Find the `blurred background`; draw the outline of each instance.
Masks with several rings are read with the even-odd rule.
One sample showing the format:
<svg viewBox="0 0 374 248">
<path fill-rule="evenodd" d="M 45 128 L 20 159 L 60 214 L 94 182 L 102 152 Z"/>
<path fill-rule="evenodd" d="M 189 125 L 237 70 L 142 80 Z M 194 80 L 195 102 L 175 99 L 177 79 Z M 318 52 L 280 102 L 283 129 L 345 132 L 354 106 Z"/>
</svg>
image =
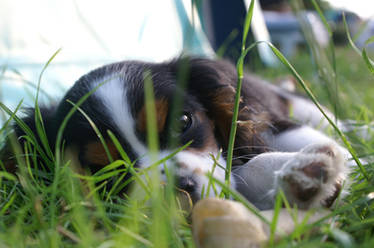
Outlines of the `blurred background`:
<svg viewBox="0 0 374 248">
<path fill-rule="evenodd" d="M 33 106 L 36 88 L 43 67 L 57 50 L 62 49 L 48 66 L 41 79 L 41 101 L 46 103 L 57 101 L 78 78 L 92 69 L 103 64 L 128 59 L 135 59 L 159 62 L 178 56 L 182 53 L 210 57 L 222 57 L 236 62 L 240 53 L 243 23 L 250 0 L 136 0 L 109 0 L 105 1 L 89 0 L 0 0 L 0 84 L 1 102 L 13 110 L 23 98 L 25 106 Z M 353 118 L 344 109 L 344 105 L 350 105 L 349 112 L 363 113 L 367 118 L 371 117 L 373 79 L 361 56 L 349 45 L 343 21 L 343 11 L 352 38 L 358 49 L 367 49 L 369 55 L 373 55 L 374 45 L 365 43 L 374 33 L 374 2 L 366 0 L 327 0 L 309 1 L 256 0 L 250 38 L 247 44 L 264 40 L 273 43 L 291 62 L 302 76 L 321 97 L 321 101 L 333 108 L 338 117 Z M 252 50 L 246 61 L 247 68 L 256 73 L 291 88 L 296 86 L 292 77 L 287 76 L 288 72 L 264 43 Z M 316 5 L 320 7 L 320 12 L 316 12 Z"/>
</svg>

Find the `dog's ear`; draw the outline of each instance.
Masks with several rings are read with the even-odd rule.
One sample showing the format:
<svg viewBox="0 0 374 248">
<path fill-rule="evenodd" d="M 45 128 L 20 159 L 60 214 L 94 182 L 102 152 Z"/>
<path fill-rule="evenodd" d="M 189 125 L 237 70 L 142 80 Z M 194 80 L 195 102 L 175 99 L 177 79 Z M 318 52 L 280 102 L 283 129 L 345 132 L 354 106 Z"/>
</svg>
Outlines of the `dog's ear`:
<svg viewBox="0 0 374 248">
<path fill-rule="evenodd" d="M 214 122 L 216 135 L 220 144 L 226 153 L 228 145 L 233 115 L 234 105 L 236 93 L 237 75 L 236 68 L 230 63 L 225 61 L 202 59 L 191 59 L 189 62 L 189 77 L 188 90 L 192 95 L 196 96 L 206 109 L 209 117 Z M 251 111 L 251 109 L 245 101 L 241 100 L 239 108 L 237 130 L 234 147 L 234 164 L 242 164 L 258 153 L 263 152 L 263 143 L 258 133 L 262 131 L 268 117 L 266 113 L 259 113 L 255 111 Z M 242 91 L 242 96 L 245 97 L 245 92 Z"/>
<path fill-rule="evenodd" d="M 0 149 L 0 159 L 6 171 L 13 173 L 17 170 L 17 159 L 16 157 L 20 151 L 23 152 L 22 149 L 27 139 L 25 138 L 27 134 L 24 129 L 25 125 L 30 132 L 33 133 L 34 137 L 29 137 L 27 138 L 33 140 L 33 143 L 38 145 L 40 149 L 44 149 L 39 138 L 35 122 L 35 109 L 29 108 L 24 110 L 24 114 L 22 118 L 19 118 L 20 121 L 14 121 L 6 137 L 3 145 Z M 54 125 L 54 108 L 47 108 L 41 107 L 40 110 L 43 121 L 44 129 L 51 149 L 53 152 L 55 136 Z M 19 147 L 19 149 L 15 149 L 15 145 Z M 19 158 L 23 159 L 24 155 L 20 154 L 23 155 Z M 38 156 L 38 162 L 39 160 L 40 156 Z"/>
</svg>

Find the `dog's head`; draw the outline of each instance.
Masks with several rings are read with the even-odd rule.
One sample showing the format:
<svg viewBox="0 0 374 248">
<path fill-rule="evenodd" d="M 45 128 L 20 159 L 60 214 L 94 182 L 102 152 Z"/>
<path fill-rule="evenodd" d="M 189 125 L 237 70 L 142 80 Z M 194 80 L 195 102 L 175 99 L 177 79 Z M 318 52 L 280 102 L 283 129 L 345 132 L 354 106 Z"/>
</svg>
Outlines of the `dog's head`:
<svg viewBox="0 0 374 248">
<path fill-rule="evenodd" d="M 113 159 L 120 158 L 120 154 L 107 134 L 107 130 L 111 130 L 119 140 L 124 149 L 131 159 L 135 161 L 138 168 L 150 166 L 149 153 L 147 146 L 147 122 L 144 92 L 144 80 L 149 80 L 153 83 L 158 134 L 161 157 L 166 156 L 172 152 L 174 148 L 191 142 L 188 147 L 174 156 L 172 160 L 165 162 L 166 166 L 173 166 L 178 186 L 191 194 L 193 198 L 199 196 L 202 189 L 207 186 L 208 179 L 205 174 L 211 172 L 214 166 L 213 176 L 224 181 L 225 155 L 228 143 L 236 91 L 235 87 L 237 78 L 235 68 L 229 63 L 204 59 L 195 59 L 182 58 L 161 64 L 128 61 L 108 65 L 95 70 L 81 77 L 67 93 L 57 107 L 52 110 L 42 109 L 48 118 L 44 118 L 47 133 L 51 145 L 55 142 L 57 129 L 67 114 L 73 106 L 71 102 L 76 103 L 91 91 L 91 94 L 69 121 L 64 133 L 65 146 L 77 149 L 80 163 L 94 171 L 101 168 L 109 163 L 106 153 L 102 145 L 84 113 L 92 120 L 103 135 Z M 240 157 L 253 153 L 252 148 L 256 146 L 257 139 L 254 130 L 251 111 L 242 102 L 239 113 L 239 121 L 234 154 L 237 163 L 241 163 Z M 25 121 L 32 127 L 33 117 L 26 117 Z M 164 174 L 164 167 L 160 166 L 160 172 Z"/>
</svg>

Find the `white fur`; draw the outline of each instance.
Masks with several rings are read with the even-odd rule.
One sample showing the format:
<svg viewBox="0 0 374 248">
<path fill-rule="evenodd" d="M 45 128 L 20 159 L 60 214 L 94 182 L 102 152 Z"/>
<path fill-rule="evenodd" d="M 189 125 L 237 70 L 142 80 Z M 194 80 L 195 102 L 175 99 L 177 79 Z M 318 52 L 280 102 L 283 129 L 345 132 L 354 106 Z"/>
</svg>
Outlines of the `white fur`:
<svg viewBox="0 0 374 248">
<path fill-rule="evenodd" d="M 273 207 L 275 195 L 281 189 L 285 194 L 288 200 L 292 204 L 297 204 L 299 208 L 307 208 L 319 206 L 330 196 L 335 193 L 335 182 L 342 182 L 345 178 L 348 171 L 340 148 L 333 142 L 313 144 L 297 152 L 272 152 L 260 154 L 241 167 L 233 171 L 236 181 L 237 189 L 250 201 L 260 209 L 268 209 Z M 316 178 L 312 178 L 305 174 L 302 169 L 314 163 L 319 163 L 323 165 L 322 167 L 327 173 L 327 179 L 325 182 Z M 308 201 L 302 201 L 294 195 L 291 187 L 298 187 L 304 190 L 314 187 L 318 189 L 318 193 Z M 320 151 L 329 149 L 335 153 L 333 158 Z M 290 178 L 293 178 L 293 184 L 290 183 Z"/>
<path fill-rule="evenodd" d="M 344 181 L 348 173 L 347 160 L 351 157 L 348 151 L 338 145 L 329 137 L 313 128 L 325 128 L 330 125 L 325 118 L 312 102 L 274 86 L 270 84 L 269 88 L 288 100 L 291 104 L 292 118 L 301 123 L 310 125 L 312 126 L 303 126 L 285 131 L 275 135 L 270 132 L 263 133 L 262 136 L 268 149 L 279 152 L 262 153 L 251 160 L 244 166 L 237 169 L 233 172 L 237 182 L 237 189 L 259 208 L 264 209 L 272 208 L 274 203 L 274 198 L 277 192 L 282 188 L 288 200 L 302 208 L 308 208 L 321 205 L 329 196 L 333 195 L 336 189 L 335 183 Z M 327 178 L 326 182 L 322 182 L 310 177 L 304 173 L 302 169 L 314 163 L 324 164 L 324 168 L 327 172 Z M 305 202 L 301 201 L 294 196 L 291 187 L 296 187 L 294 182 L 301 189 L 307 189 L 311 187 L 317 187 L 319 190 L 317 194 L 309 200 Z M 330 157 L 322 152 L 320 152 L 329 148 L 334 153 L 335 157 Z M 333 114 L 326 110 L 329 117 L 334 120 Z M 292 178 L 292 184 L 290 184 L 290 178 Z M 338 121 L 338 126 L 342 123 Z"/>
<path fill-rule="evenodd" d="M 347 152 L 325 135 L 307 126 L 290 130 L 274 135 L 268 133 L 263 135 L 267 146 L 272 149 L 283 152 L 263 153 L 250 160 L 247 164 L 233 171 L 234 177 L 233 184 L 244 196 L 258 207 L 262 209 L 273 207 L 275 193 L 280 189 L 283 190 L 290 201 L 297 204 L 301 207 L 306 208 L 319 205 L 325 199 L 334 193 L 334 186 L 336 181 L 345 179 L 346 174 L 345 163 L 342 153 L 347 157 Z M 135 128 L 135 121 L 130 111 L 124 82 L 125 78 L 113 78 L 100 87 L 95 94 L 103 103 L 117 128 L 126 139 L 140 159 L 139 163 L 142 169 L 152 164 L 149 158 L 149 151 L 136 135 Z M 211 172 L 214 162 L 209 152 L 199 153 L 192 151 L 185 150 L 174 156 L 173 161 L 168 161 L 164 164 L 169 167 L 173 165 L 173 171 L 177 177 L 192 176 L 197 181 L 196 191 L 200 192 L 203 188 L 207 189 L 209 182 L 206 173 Z M 320 116 L 310 104 L 303 105 L 306 100 L 295 98 L 293 103 L 299 104 L 294 110 L 295 116 L 302 121 L 310 122 L 314 125 L 320 123 Z M 292 193 L 288 179 L 294 177 L 300 187 L 318 186 L 320 190 L 318 194 L 308 202 L 301 202 Z M 325 165 L 329 177 L 325 183 L 309 177 L 303 173 L 301 169 L 315 162 L 319 162 Z M 312 151 L 315 147 L 327 147 L 336 152 L 336 156 L 332 158 L 320 152 Z M 216 166 L 213 176 L 224 182 L 225 172 L 220 166 Z M 226 163 L 223 158 L 219 158 L 218 163 L 225 168 Z M 171 153 L 166 150 L 160 153 L 161 158 Z M 217 156 L 218 151 L 212 151 L 213 156 Z M 105 80 L 97 80 L 96 86 Z M 210 195 L 214 197 L 214 191 L 210 189 Z M 307 120 L 309 114 L 311 119 Z"/>
<path fill-rule="evenodd" d="M 94 85 L 96 86 L 100 83 L 105 83 L 100 86 L 98 90 L 94 93 L 96 97 L 100 98 L 107 110 L 109 114 L 113 119 L 113 121 L 121 133 L 122 137 L 126 137 L 127 140 L 139 157 L 145 155 L 148 151 L 145 145 L 140 141 L 136 135 L 135 130 L 135 121 L 130 111 L 126 91 L 128 90 L 123 86 L 127 85 L 121 80 L 126 80 L 118 77 L 113 78 L 107 77 L 108 82 L 105 82 L 105 79 L 99 80 Z"/>
<path fill-rule="evenodd" d="M 173 173 L 177 177 L 187 177 L 191 176 L 197 183 L 195 192 L 201 192 L 204 188 L 206 193 L 209 182 L 209 178 L 207 177 L 207 173 L 213 173 L 213 177 L 223 182 L 225 178 L 225 170 L 221 168 L 221 166 L 225 167 L 226 161 L 221 157 L 219 157 L 217 163 L 217 164 L 213 172 L 214 161 L 211 156 L 217 157 L 217 152 L 207 153 L 209 152 L 199 153 L 192 151 L 185 150 L 178 153 L 171 159 L 166 161 L 164 164 L 159 166 L 159 170 L 161 174 L 160 181 L 167 181 L 166 175 L 162 171 L 164 170 L 164 166 L 167 166 L 168 170 Z M 152 164 L 149 154 L 140 158 L 140 167 L 145 168 Z M 168 156 L 172 152 L 165 150 L 160 152 L 158 158 L 162 159 Z M 209 192 L 209 196 L 215 196 L 214 190 L 210 188 Z M 216 185 L 217 192 L 220 193 L 221 188 Z M 231 185 L 235 186 L 234 181 Z"/>
<path fill-rule="evenodd" d="M 214 162 L 211 156 L 212 155 L 216 158 L 217 154 L 211 153 L 213 154 L 205 153 L 198 154 L 194 152 L 182 151 L 176 155 L 176 163 L 180 162 L 185 164 L 188 168 L 179 168 L 175 171 L 177 176 L 184 176 L 188 175 L 192 173 L 197 182 L 198 187 L 196 191 L 201 192 L 204 187 L 206 192 L 209 181 L 208 177 L 205 174 L 209 172 L 213 172 L 213 176 L 213 177 L 223 182 L 225 178 L 225 171 L 221 167 L 221 166 L 225 167 L 226 163 L 224 159 L 221 156 L 218 160 L 219 165 L 216 165 L 214 172 L 213 169 Z M 193 173 L 196 169 L 201 170 L 202 174 Z M 211 188 L 209 196 L 214 196 L 214 192 Z M 216 186 L 218 193 L 220 193 L 220 187 Z"/>
<path fill-rule="evenodd" d="M 149 152 L 145 145 L 140 141 L 136 135 L 135 128 L 135 121 L 129 109 L 128 99 L 126 97 L 126 93 L 127 89 L 123 86 L 127 85 L 122 80 L 126 80 L 121 78 L 111 78 L 106 82 L 95 92 L 95 96 L 101 99 L 109 114 L 113 119 L 113 121 L 123 137 L 125 137 L 128 142 L 136 153 L 139 158 L 139 168 L 145 168 L 151 165 L 152 163 Z M 173 159 L 173 161 L 166 161 L 167 166 L 175 166 L 174 170 L 173 170 L 176 176 L 185 176 L 192 175 L 197 182 L 197 191 L 200 191 L 208 186 L 208 179 L 205 174 L 212 171 L 214 162 L 209 153 L 199 153 L 188 151 L 181 151 Z M 223 169 L 218 166 L 216 166 L 212 176 L 224 182 L 225 173 Z M 166 150 L 160 152 L 159 157 L 160 158 L 166 157 L 170 152 Z M 223 166 L 225 166 L 225 162 L 221 157 L 218 162 Z M 198 174 L 194 173 L 195 169 L 199 169 L 204 173 Z M 105 81 L 105 79 L 101 79 L 96 82 L 95 86 Z M 179 167 L 182 162 L 187 168 Z M 166 180 L 165 175 L 162 175 L 161 180 Z M 217 157 L 218 150 L 212 154 Z M 213 190 L 210 190 L 210 195 L 213 196 Z M 162 166 L 160 166 L 160 171 L 162 170 Z M 106 78 L 110 78 L 108 75 Z"/>
</svg>

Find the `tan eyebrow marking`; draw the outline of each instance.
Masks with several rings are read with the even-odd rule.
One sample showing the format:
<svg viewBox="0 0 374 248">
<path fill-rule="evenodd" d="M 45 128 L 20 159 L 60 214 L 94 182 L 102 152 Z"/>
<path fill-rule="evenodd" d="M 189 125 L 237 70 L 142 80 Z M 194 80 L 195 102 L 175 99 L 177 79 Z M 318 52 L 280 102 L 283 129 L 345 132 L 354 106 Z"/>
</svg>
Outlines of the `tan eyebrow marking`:
<svg viewBox="0 0 374 248">
<path fill-rule="evenodd" d="M 157 123 L 157 129 L 159 133 L 163 131 L 165 127 L 167 117 L 169 109 L 168 102 L 165 98 L 163 98 L 155 100 L 155 104 Z M 136 127 L 138 131 L 145 132 L 146 130 L 147 123 L 146 116 L 146 110 L 144 104 L 142 108 L 138 114 Z"/>
</svg>

